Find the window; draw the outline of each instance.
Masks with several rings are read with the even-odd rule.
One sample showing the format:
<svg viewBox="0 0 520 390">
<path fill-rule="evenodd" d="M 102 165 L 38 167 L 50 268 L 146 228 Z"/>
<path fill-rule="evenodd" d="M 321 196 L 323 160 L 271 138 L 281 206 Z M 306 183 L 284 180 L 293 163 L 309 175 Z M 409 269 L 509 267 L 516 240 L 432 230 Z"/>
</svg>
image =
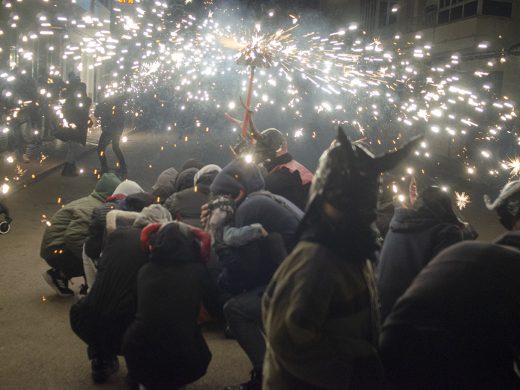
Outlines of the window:
<svg viewBox="0 0 520 390">
<path fill-rule="evenodd" d="M 512 11 L 512 1 L 502 0 L 503 1 L 489 0 L 484 0 L 483 7 L 483 15 L 490 15 L 506 17 L 511 17 Z"/>
<path fill-rule="evenodd" d="M 379 1 L 379 17 L 378 24 L 380 28 L 387 25 L 391 25 L 397 22 L 397 13 L 393 11 L 394 7 L 399 3 L 395 1 Z"/>
<path fill-rule="evenodd" d="M 439 5 L 438 24 L 442 24 L 454 21 L 460 20 L 460 19 L 473 16 L 477 14 L 478 4 L 478 0 L 440 0 Z"/>
</svg>

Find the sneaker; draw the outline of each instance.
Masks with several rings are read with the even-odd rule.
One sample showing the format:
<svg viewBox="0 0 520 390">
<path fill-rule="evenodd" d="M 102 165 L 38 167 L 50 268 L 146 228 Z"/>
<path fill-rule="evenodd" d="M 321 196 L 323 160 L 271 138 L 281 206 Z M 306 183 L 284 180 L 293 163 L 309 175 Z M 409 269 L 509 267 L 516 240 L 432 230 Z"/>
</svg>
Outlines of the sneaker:
<svg viewBox="0 0 520 390">
<path fill-rule="evenodd" d="M 118 371 L 119 367 L 119 363 L 117 357 L 111 359 L 97 359 L 99 358 L 92 359 L 91 364 L 92 378 L 95 383 L 102 383 L 106 381 L 111 375 Z"/>
<path fill-rule="evenodd" d="M 67 287 L 69 282 L 66 278 L 62 277 L 59 271 L 55 269 L 50 269 L 43 273 L 43 277 L 46 282 L 55 290 L 58 295 L 65 297 L 73 296 L 74 292 Z"/>
<path fill-rule="evenodd" d="M 225 390 L 261 390 L 262 388 L 262 373 L 256 370 L 252 370 L 250 374 L 251 379 L 247 382 L 241 384 L 235 385 L 233 385 L 225 387 Z"/>
</svg>

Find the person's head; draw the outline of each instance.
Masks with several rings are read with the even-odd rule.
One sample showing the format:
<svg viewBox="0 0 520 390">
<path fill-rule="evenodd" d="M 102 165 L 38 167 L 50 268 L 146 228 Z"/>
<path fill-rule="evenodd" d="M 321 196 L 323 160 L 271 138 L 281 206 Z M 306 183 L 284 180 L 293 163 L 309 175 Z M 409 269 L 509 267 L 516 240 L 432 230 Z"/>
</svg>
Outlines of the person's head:
<svg viewBox="0 0 520 390">
<path fill-rule="evenodd" d="M 288 152 L 288 148 L 286 139 L 284 135 L 278 130 L 274 128 L 270 128 L 261 132 L 256 144 L 254 153 L 255 157 L 255 161 L 258 163 L 269 161 L 284 154 Z"/>
<path fill-rule="evenodd" d="M 80 77 L 73 71 L 72 71 L 68 73 L 68 75 L 67 79 L 69 83 L 76 83 L 80 82 Z"/>
<path fill-rule="evenodd" d="M 133 224 L 134 228 L 135 227 L 141 228 L 150 224 L 158 223 L 161 224 L 167 223 L 172 221 L 172 217 L 169 211 L 164 207 L 160 205 L 156 204 L 151 205 L 143 208 L 139 215 L 135 220 Z"/>
<path fill-rule="evenodd" d="M 418 192 L 417 198 L 413 205 L 413 209 L 428 213 L 431 217 L 440 222 L 451 223 L 464 227 L 464 222 L 459 219 L 453 207 L 452 199 L 450 193 L 435 185 L 431 185 Z"/>
<path fill-rule="evenodd" d="M 122 181 L 113 173 L 104 173 L 101 177 L 96 184 L 94 191 L 96 193 L 101 197 L 105 199 L 112 195 L 117 187 Z"/>
<path fill-rule="evenodd" d="M 215 164 L 208 164 L 200 169 L 195 175 L 194 178 L 194 185 L 198 185 L 199 181 L 203 180 L 207 178 L 209 183 L 213 181 L 216 176 L 222 169 L 221 167 Z"/>
<path fill-rule="evenodd" d="M 164 202 L 167 198 L 175 192 L 175 182 L 178 175 L 178 171 L 172 167 L 165 170 L 161 173 L 157 179 L 156 183 L 152 187 L 152 191 L 155 196 L 158 197 L 160 202 Z"/>
<path fill-rule="evenodd" d="M 228 164 L 217 174 L 210 187 L 211 194 L 214 196 L 223 195 L 234 199 L 238 204 L 244 197 L 253 192 L 265 189 L 265 182 L 260 170 L 256 164 L 246 162 L 245 159 L 239 158 L 232 161 Z"/>
<path fill-rule="evenodd" d="M 178 192 L 188 188 L 190 188 L 194 186 L 194 178 L 199 169 L 197 168 L 191 167 L 193 168 L 188 168 L 180 172 L 177 177 L 175 183 L 175 192 Z"/>
<path fill-rule="evenodd" d="M 350 143 L 342 128 L 339 128 L 338 136 L 329 149 L 324 152 L 319 161 L 319 165 L 312 181 L 307 208 L 306 218 L 324 215 L 334 224 L 348 223 L 361 230 L 370 226 L 376 219 L 376 210 L 380 178 L 381 173 L 392 169 L 408 155 L 419 139 L 414 139 L 401 149 L 395 152 L 376 158 L 361 145 Z"/>
<path fill-rule="evenodd" d="M 153 194 L 145 192 L 139 192 L 132 194 L 128 195 L 121 203 L 120 208 L 126 211 L 141 212 L 144 208 L 154 204 L 156 198 L 155 198 Z"/>
<path fill-rule="evenodd" d="M 189 159 L 185 161 L 181 167 L 180 171 L 182 172 L 183 171 L 190 168 L 196 168 L 197 170 L 202 168 L 205 165 L 199 161 L 195 159 Z"/>
<path fill-rule="evenodd" d="M 484 200 L 486 205 L 489 210 L 495 210 L 502 225 L 509 230 L 520 230 L 520 180 L 516 180 L 508 183 L 501 190 L 499 195 L 495 201 L 491 202 L 489 196 L 485 195 Z"/>
<path fill-rule="evenodd" d="M 202 262 L 206 260 L 210 252 L 210 239 L 207 233 L 199 229 L 190 226 L 181 222 L 173 222 L 165 224 L 155 224 L 149 225 L 142 231 L 141 240 L 143 246 L 146 246 L 150 253 L 150 262 L 165 266 L 176 264 L 192 262 Z"/>
<path fill-rule="evenodd" d="M 131 195 L 137 193 L 142 193 L 145 191 L 134 181 L 126 179 L 120 183 L 114 191 L 112 195 L 122 195 L 126 196 Z"/>
</svg>

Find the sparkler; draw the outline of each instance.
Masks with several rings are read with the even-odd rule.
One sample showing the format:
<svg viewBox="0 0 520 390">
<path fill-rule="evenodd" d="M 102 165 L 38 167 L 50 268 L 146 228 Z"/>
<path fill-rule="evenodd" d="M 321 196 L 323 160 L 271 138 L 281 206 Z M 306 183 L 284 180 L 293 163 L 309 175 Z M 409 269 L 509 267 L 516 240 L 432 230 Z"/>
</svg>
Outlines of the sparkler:
<svg viewBox="0 0 520 390">
<path fill-rule="evenodd" d="M 460 192 L 462 193 L 455 192 L 456 200 L 457 207 L 461 210 L 465 208 L 469 203 L 471 203 L 469 196 L 464 192 Z"/>
</svg>

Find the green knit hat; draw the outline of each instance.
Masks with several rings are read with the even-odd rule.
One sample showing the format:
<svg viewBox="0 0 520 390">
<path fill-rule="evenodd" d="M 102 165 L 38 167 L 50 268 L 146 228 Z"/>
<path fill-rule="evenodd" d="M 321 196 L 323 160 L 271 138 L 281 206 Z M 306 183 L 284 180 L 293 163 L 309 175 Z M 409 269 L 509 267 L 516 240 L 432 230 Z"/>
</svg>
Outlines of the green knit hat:
<svg viewBox="0 0 520 390">
<path fill-rule="evenodd" d="M 113 173 L 106 173 L 101 176 L 95 187 L 94 192 L 98 193 L 103 199 L 105 199 L 113 194 L 114 191 L 121 182 L 121 180 Z"/>
</svg>

